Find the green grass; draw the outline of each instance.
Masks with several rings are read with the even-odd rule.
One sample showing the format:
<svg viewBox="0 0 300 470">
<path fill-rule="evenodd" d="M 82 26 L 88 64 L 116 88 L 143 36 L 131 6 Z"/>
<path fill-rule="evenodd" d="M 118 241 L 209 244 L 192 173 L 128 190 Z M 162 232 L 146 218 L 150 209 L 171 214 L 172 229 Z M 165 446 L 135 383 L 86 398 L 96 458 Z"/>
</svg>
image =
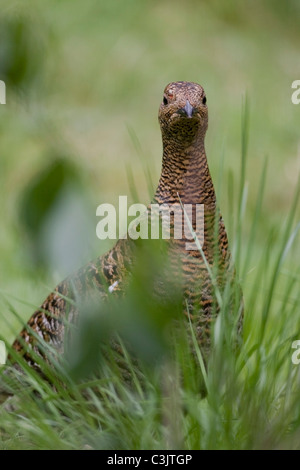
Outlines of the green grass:
<svg viewBox="0 0 300 470">
<path fill-rule="evenodd" d="M 161 161 L 161 146 L 156 116 L 163 89 L 167 82 L 180 79 L 197 81 L 204 85 L 208 98 L 210 122 L 206 145 L 209 163 L 245 300 L 243 341 L 239 350 L 235 352 L 232 328 L 226 320 L 227 290 L 214 337 L 214 347 L 207 370 L 203 371 L 201 351 L 185 337 L 189 327 L 172 326 L 177 299 L 162 308 L 152 301 L 145 305 L 146 288 L 142 281 L 132 288 L 124 305 L 113 304 L 109 307 L 112 321 L 99 320 L 93 309 L 78 341 L 77 354 L 67 357 L 64 366 L 54 363 L 56 392 L 28 369 L 26 384 L 16 382 L 15 412 L 1 407 L 0 447 L 4 449 L 73 448 L 144 449 L 299 448 L 300 413 L 298 396 L 300 367 L 292 363 L 292 342 L 300 338 L 299 205 L 297 199 L 299 170 L 298 159 L 300 108 L 291 104 L 291 82 L 299 77 L 298 44 L 299 8 L 297 2 L 287 1 L 283 10 L 280 1 L 257 1 L 236 6 L 232 1 L 220 8 L 219 2 L 164 2 L 130 1 L 123 5 L 118 2 L 73 1 L 71 14 L 68 1 L 45 1 L 41 10 L 34 1 L 27 1 L 26 10 L 18 0 L 8 8 L 3 2 L 1 14 L 7 24 L 9 18 L 21 17 L 25 40 L 18 40 L 19 25 L 11 27 L 5 43 L 17 47 L 10 57 L 15 58 L 17 74 L 1 57 L 0 78 L 7 82 L 7 105 L 0 107 L 1 142 L 0 201 L 1 227 L 0 236 L 0 335 L 10 344 L 21 326 L 56 283 L 67 274 L 68 266 L 59 262 L 44 240 L 44 260 L 34 258 L 28 238 L 32 235 L 21 213 L 25 195 L 58 156 L 74 169 L 80 190 L 75 197 L 84 203 L 92 229 L 86 228 L 84 248 L 73 261 L 79 265 L 110 247 L 95 240 L 96 208 L 102 202 L 116 203 L 119 194 L 128 194 L 129 199 L 148 203 L 151 183 L 158 180 Z M 85 338 L 96 323 L 104 352 L 114 324 L 119 325 L 118 332 L 141 359 L 138 368 L 129 353 L 125 362 L 134 379 L 130 386 L 121 378 L 115 357 L 96 354 L 92 347 L 85 356 Z M 47 184 L 42 199 L 48 200 L 52 194 Z M 87 225 L 79 218 L 76 232 Z M 38 395 L 32 393 L 32 386 L 38 389 Z"/>
<path fill-rule="evenodd" d="M 51 367 L 42 361 L 43 372 L 55 386 L 55 390 L 27 366 L 26 377 L 14 377 L 11 384 L 16 396 L 12 399 L 13 411 L 7 406 L 1 409 L 1 448 L 29 448 L 72 449 L 81 448 L 112 449 L 202 449 L 299 448 L 300 410 L 298 397 L 299 367 L 291 362 L 293 340 L 299 336 L 299 267 L 293 271 L 287 270 L 288 261 L 297 255 L 297 238 L 300 227 L 295 218 L 299 195 L 297 191 L 289 213 L 281 228 L 276 245 L 267 244 L 265 252 L 257 262 L 254 276 L 248 275 L 257 229 L 263 203 L 262 190 L 258 191 L 255 215 L 251 222 L 251 236 L 247 245 L 242 238 L 243 224 L 247 206 L 243 189 L 240 198 L 232 209 L 237 212 L 237 224 L 232 250 L 238 273 L 245 273 L 249 293 L 245 301 L 245 318 L 242 344 L 236 350 L 236 335 L 232 325 L 229 303 L 235 288 L 230 282 L 221 297 L 219 292 L 220 313 L 214 329 L 213 349 L 206 369 L 203 363 L 202 354 L 195 339 L 192 323 L 185 322 L 179 313 L 178 300 L 173 296 L 162 304 L 151 297 L 149 290 L 149 273 L 143 272 L 150 259 L 143 260 L 125 300 L 111 300 L 108 304 L 84 306 L 79 331 L 62 364 L 53 358 Z M 131 352 L 124 347 L 123 365 L 120 370 L 120 359 L 109 347 L 108 340 L 117 332 L 123 337 Z M 246 150 L 241 158 L 241 189 L 244 185 Z M 266 173 L 262 172 L 260 188 L 264 187 Z M 288 282 L 282 283 L 281 276 L 288 276 Z M 266 235 L 267 240 L 274 236 L 271 232 Z M 244 118 L 243 136 L 247 130 Z"/>
</svg>

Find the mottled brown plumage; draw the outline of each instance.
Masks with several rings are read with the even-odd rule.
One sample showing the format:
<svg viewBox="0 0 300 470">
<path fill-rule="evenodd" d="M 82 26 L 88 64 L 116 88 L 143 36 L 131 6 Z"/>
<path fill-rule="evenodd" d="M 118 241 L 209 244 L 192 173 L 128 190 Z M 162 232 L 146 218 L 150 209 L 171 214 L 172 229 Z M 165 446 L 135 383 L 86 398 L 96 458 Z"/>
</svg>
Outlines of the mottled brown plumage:
<svg viewBox="0 0 300 470">
<path fill-rule="evenodd" d="M 208 124 L 208 113 L 205 92 L 199 84 L 187 82 L 173 82 L 165 88 L 162 102 L 159 109 L 159 120 L 162 132 L 163 150 L 162 170 L 158 186 L 152 202 L 171 205 L 176 204 L 204 204 L 204 238 L 203 251 L 211 268 L 214 263 L 216 248 L 220 275 L 218 285 L 222 286 L 223 274 L 227 272 L 229 267 L 229 254 L 227 237 L 223 221 L 217 209 L 215 193 L 207 162 L 204 145 L 204 139 Z M 46 341 L 54 345 L 59 352 L 63 350 L 65 328 L 63 321 L 68 310 L 68 320 L 76 321 L 77 307 L 68 303 L 66 298 L 83 300 L 92 290 L 97 290 L 101 297 L 105 298 L 109 292 L 124 291 L 128 276 L 135 264 L 135 242 L 129 239 L 117 241 L 113 249 L 103 256 L 91 262 L 57 286 L 54 292 L 49 295 L 39 310 L 34 313 L 27 325 Z M 180 276 L 183 280 L 183 288 L 189 311 L 195 318 L 200 344 L 207 350 L 210 340 L 210 326 L 213 314 L 216 310 L 213 306 L 214 298 L 211 280 L 199 250 L 186 250 L 186 238 L 178 239 L 172 238 L 174 233 L 171 229 L 171 239 L 168 243 L 171 267 L 170 277 Z M 21 353 L 30 365 L 35 366 L 29 348 L 25 352 L 22 341 L 39 352 L 36 340 L 29 330 L 24 328 L 13 344 L 13 348 Z M 214 229 L 216 224 L 218 228 L 217 242 L 215 242 Z M 158 288 L 159 295 L 163 295 L 163 289 Z M 192 223 L 196 231 L 194 217 Z"/>
</svg>

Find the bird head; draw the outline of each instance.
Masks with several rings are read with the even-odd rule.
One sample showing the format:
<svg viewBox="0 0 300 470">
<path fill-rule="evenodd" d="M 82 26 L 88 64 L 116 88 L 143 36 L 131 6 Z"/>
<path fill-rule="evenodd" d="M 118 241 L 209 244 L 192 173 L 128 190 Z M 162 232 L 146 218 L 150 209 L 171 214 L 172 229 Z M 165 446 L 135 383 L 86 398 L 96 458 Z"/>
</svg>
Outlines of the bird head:
<svg viewBox="0 0 300 470">
<path fill-rule="evenodd" d="M 208 113 L 206 101 L 206 96 L 203 88 L 198 83 L 180 81 L 170 83 L 165 87 L 162 102 L 159 109 L 159 121 L 163 134 L 174 137 L 179 140 L 191 140 L 197 135 L 204 135 L 206 131 L 208 123 Z"/>
</svg>

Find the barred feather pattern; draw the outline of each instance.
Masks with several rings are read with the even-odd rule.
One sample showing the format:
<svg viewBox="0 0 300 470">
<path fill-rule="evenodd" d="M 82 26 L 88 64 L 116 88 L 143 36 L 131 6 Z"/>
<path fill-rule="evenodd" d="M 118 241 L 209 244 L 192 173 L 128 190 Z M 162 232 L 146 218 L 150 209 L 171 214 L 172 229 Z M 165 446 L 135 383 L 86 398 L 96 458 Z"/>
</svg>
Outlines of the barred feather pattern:
<svg viewBox="0 0 300 470">
<path fill-rule="evenodd" d="M 164 89 L 163 100 L 159 109 L 159 121 L 162 134 L 163 152 L 161 176 L 152 202 L 159 204 L 204 204 L 204 242 L 202 247 L 207 263 L 213 268 L 217 243 L 217 257 L 220 275 L 219 283 L 220 287 L 229 271 L 230 257 L 227 236 L 223 220 L 217 208 L 214 188 L 207 161 L 204 144 L 204 139 L 208 124 L 208 115 L 205 91 L 200 85 L 190 82 L 172 82 Z M 32 367 L 38 367 L 30 353 L 31 347 L 36 353 L 41 354 L 36 339 L 31 330 L 56 348 L 59 352 L 63 352 L 65 329 L 64 320 L 68 314 L 68 320 L 75 321 L 78 314 L 76 301 L 85 297 L 93 290 L 97 290 L 101 298 L 105 299 L 109 293 L 117 294 L 126 291 L 127 280 L 135 264 L 136 253 L 134 240 L 127 239 L 119 240 L 111 251 L 91 262 L 59 284 L 29 320 L 28 327 L 23 329 L 13 344 L 13 348 L 19 352 Z M 167 240 L 171 267 L 170 272 L 164 275 L 183 278 L 184 313 L 190 314 L 196 323 L 199 343 L 206 350 L 210 348 L 211 323 L 217 310 L 213 305 L 215 301 L 211 279 L 201 253 L 197 250 L 186 250 L 186 242 L 191 242 L 184 237 L 178 240 L 173 237 L 174 233 L 171 229 L 171 239 Z M 194 219 L 191 219 L 193 230 L 197 231 Z M 163 290 L 158 286 L 158 295 L 164 295 Z M 66 299 L 73 299 L 74 303 L 70 304 Z M 215 238 L 215 225 L 218 232 Z M 24 344 L 31 346 L 25 349 Z"/>
</svg>

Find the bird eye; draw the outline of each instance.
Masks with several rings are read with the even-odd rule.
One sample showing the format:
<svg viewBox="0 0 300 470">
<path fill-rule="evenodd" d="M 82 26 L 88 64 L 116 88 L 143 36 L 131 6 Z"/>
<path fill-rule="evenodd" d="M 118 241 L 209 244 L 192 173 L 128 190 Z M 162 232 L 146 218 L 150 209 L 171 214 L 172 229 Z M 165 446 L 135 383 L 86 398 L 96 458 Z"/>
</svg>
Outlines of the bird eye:
<svg viewBox="0 0 300 470">
<path fill-rule="evenodd" d="M 163 104 L 166 105 L 168 104 L 168 101 L 165 95 L 163 99 Z"/>
<path fill-rule="evenodd" d="M 202 102 L 205 106 L 207 100 L 206 96 L 204 96 Z"/>
</svg>

